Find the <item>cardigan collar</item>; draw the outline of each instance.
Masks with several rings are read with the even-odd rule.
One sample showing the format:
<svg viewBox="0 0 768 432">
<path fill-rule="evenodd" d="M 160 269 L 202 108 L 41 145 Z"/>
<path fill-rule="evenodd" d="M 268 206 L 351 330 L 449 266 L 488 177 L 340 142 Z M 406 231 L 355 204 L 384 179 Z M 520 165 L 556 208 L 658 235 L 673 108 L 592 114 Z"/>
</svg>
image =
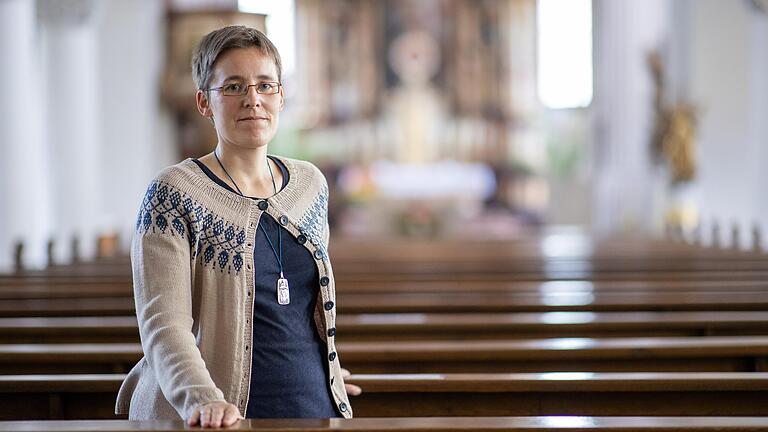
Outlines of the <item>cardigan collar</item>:
<svg viewBox="0 0 768 432">
<path fill-rule="evenodd" d="M 288 170 L 289 176 L 288 184 L 276 194 L 265 199 L 268 203 L 282 214 L 287 214 L 292 220 L 299 220 L 307 210 L 305 204 L 315 200 L 306 195 L 322 193 L 319 187 L 317 178 L 313 178 L 313 172 L 303 165 L 311 165 L 288 158 L 274 156 L 282 162 Z M 215 210 L 226 213 L 233 211 L 240 214 L 247 213 L 259 199 L 246 197 L 226 189 L 217 184 L 206 175 L 198 165 L 189 158 L 176 165 L 185 173 L 184 177 L 195 187 L 201 189 L 216 202 L 223 204 Z"/>
</svg>

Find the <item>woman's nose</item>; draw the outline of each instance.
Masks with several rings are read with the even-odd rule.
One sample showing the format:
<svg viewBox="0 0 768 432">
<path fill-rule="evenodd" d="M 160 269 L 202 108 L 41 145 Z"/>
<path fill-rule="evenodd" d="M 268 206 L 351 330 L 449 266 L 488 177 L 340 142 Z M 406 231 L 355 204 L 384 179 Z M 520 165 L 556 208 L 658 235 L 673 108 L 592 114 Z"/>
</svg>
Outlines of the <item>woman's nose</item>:
<svg viewBox="0 0 768 432">
<path fill-rule="evenodd" d="M 243 97 L 244 104 L 246 107 L 255 106 L 260 106 L 261 102 L 261 97 L 262 95 L 257 92 L 255 86 L 250 86 L 246 89 L 246 93 Z"/>
</svg>

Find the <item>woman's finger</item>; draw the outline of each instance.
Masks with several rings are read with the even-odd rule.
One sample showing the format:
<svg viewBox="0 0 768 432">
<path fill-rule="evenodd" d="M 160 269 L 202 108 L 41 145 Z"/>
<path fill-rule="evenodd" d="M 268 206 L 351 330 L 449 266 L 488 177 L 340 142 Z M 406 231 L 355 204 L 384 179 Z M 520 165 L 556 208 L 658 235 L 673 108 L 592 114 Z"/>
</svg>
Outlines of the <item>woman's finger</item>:
<svg viewBox="0 0 768 432">
<path fill-rule="evenodd" d="M 189 417 L 188 423 L 190 426 L 194 426 L 198 424 L 200 417 L 200 410 L 196 409 L 190 418 Z"/>
<path fill-rule="evenodd" d="M 224 413 L 225 407 L 219 404 L 215 404 L 211 411 L 211 417 L 209 427 L 217 428 L 221 427 L 222 420 Z"/>
<path fill-rule="evenodd" d="M 234 405 L 229 405 L 226 409 L 222 422 L 222 426 L 227 427 L 232 425 L 238 422 L 242 417 L 238 409 Z"/>
<path fill-rule="evenodd" d="M 345 384 L 345 388 L 348 395 L 354 396 L 358 396 L 362 393 L 362 389 L 358 386 L 353 384 Z"/>
<path fill-rule="evenodd" d="M 200 426 L 203 427 L 209 427 L 210 423 L 211 415 L 211 409 L 206 406 L 200 409 L 201 414 L 200 417 Z"/>
<path fill-rule="evenodd" d="M 352 375 L 351 374 L 350 371 L 344 368 L 341 368 L 341 370 L 342 378 L 346 379 L 347 378 Z"/>
</svg>

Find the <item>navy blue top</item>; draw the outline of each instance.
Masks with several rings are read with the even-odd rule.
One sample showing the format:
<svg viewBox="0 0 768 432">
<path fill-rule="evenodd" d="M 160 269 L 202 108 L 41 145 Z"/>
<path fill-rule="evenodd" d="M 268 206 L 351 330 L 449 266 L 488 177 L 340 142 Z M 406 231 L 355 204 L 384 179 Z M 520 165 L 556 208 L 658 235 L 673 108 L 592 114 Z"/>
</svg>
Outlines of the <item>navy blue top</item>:
<svg viewBox="0 0 768 432">
<path fill-rule="evenodd" d="M 318 271 L 311 253 L 271 216 L 265 212 L 260 219 L 260 227 L 256 232 L 254 256 L 254 303 L 251 383 L 246 418 L 326 418 L 339 417 L 330 392 L 326 345 L 320 338 L 314 323 L 314 310 L 319 288 L 319 278 Z M 280 273 L 278 262 L 262 229 L 266 231 L 276 250 L 280 253 L 278 231 L 282 239 L 283 273 L 289 283 L 290 305 L 280 305 L 277 301 L 277 282 Z M 237 193 L 201 162 L 194 160 L 210 179 L 230 191 Z M 269 156 L 279 166 L 283 176 L 282 190 L 289 182 L 289 172 L 280 159 Z"/>
</svg>

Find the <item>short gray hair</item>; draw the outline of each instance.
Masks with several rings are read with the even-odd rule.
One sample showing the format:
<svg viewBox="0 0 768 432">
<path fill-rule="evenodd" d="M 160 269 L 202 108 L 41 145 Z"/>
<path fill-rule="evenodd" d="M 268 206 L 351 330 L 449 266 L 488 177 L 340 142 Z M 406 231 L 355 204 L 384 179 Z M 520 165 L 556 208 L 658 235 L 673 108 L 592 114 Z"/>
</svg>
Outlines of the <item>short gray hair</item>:
<svg viewBox="0 0 768 432">
<path fill-rule="evenodd" d="M 280 55 L 273 43 L 269 40 L 265 34 L 254 28 L 239 25 L 224 27 L 213 31 L 204 36 L 194 50 L 192 56 L 192 72 L 194 83 L 199 90 L 207 90 L 216 60 L 225 52 L 234 48 L 245 48 L 256 47 L 260 49 L 262 53 L 273 59 L 277 70 L 278 81 L 281 82 L 282 68 Z"/>
</svg>

